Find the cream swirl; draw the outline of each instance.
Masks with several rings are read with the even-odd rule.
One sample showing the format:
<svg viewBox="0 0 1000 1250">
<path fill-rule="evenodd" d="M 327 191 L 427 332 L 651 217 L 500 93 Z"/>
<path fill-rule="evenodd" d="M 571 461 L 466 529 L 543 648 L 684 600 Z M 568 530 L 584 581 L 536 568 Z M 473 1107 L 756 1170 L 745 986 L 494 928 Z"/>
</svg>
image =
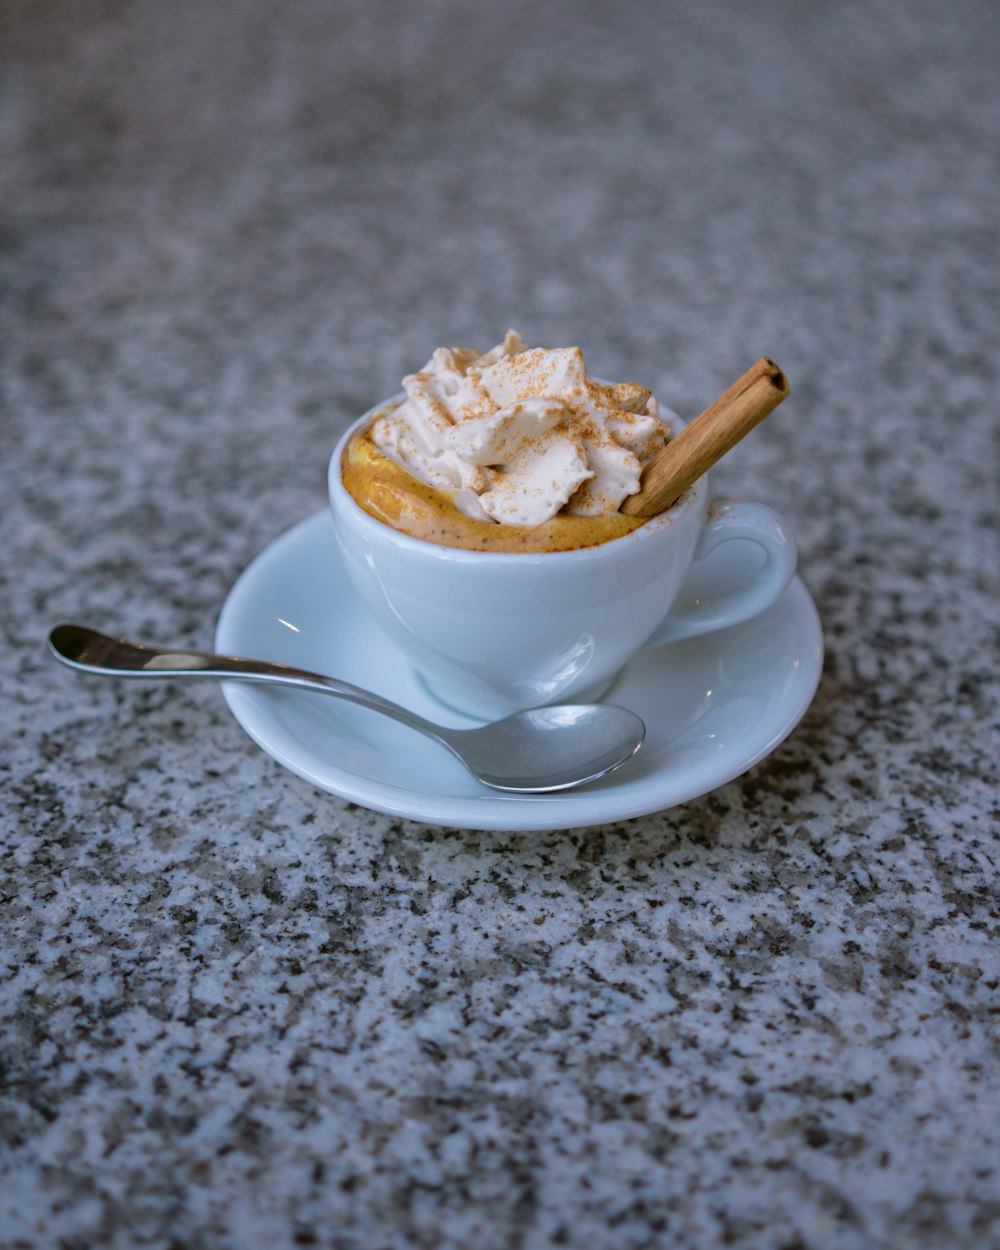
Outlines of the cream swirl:
<svg viewBox="0 0 1000 1250">
<path fill-rule="evenodd" d="M 438 348 L 421 371 L 403 378 L 406 399 L 376 419 L 371 436 L 380 449 L 423 483 L 452 492 L 457 505 L 471 517 L 508 524 L 538 525 L 559 513 L 596 516 L 616 512 L 624 498 L 638 491 L 643 467 L 662 448 L 667 432 L 652 392 L 634 383 L 602 384 L 587 378 L 583 354 L 577 346 L 560 349 L 530 348 L 511 330 L 500 344 L 483 354 L 467 348 Z"/>
</svg>

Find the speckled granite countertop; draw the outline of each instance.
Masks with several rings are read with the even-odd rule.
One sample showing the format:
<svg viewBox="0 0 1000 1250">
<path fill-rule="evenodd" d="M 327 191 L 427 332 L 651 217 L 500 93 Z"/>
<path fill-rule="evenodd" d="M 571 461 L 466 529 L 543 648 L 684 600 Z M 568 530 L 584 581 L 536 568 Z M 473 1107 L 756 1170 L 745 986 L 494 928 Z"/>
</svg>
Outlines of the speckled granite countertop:
<svg viewBox="0 0 1000 1250">
<path fill-rule="evenodd" d="M 2 869 L 0 1246 L 25 1248 L 546 1247 L 944 1248 L 1000 1245 L 1000 1016 L 997 880 L 997 173 L 996 6 L 985 0 L 699 6 L 508 3 L 480 13 L 455 1 L 184 5 L 11 1 L 0 14 L 0 210 L 6 274 L 2 308 Z M 685 806 L 621 824 L 539 834 L 442 830 L 354 808 L 285 772 L 242 734 L 215 688 L 145 690 L 78 679 L 46 659 L 45 628 L 67 616 L 138 636 L 205 647 L 230 584 L 256 551 L 324 503 L 324 462 L 340 429 L 443 341 L 488 345 L 511 324 L 541 343 L 580 342 L 594 371 L 643 380 L 691 415 L 763 351 L 788 370 L 795 397 L 719 467 L 715 487 L 767 496 L 793 523 L 829 647 L 818 697 L 797 732 L 745 777 Z"/>
</svg>

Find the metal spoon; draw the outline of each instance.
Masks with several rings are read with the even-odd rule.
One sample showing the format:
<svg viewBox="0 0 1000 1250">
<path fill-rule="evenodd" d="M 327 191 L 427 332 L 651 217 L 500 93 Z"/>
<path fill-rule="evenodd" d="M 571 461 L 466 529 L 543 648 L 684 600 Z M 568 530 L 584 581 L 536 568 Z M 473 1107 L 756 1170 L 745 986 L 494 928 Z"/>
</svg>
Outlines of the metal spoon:
<svg viewBox="0 0 1000 1250">
<path fill-rule="evenodd" d="M 209 678 L 268 683 L 336 696 L 393 718 L 446 746 L 485 786 L 504 791 L 543 792 L 567 789 L 603 776 L 631 758 L 642 744 L 646 727 L 636 714 L 615 705 L 588 704 L 543 706 L 522 711 L 491 724 L 464 730 L 443 728 L 375 694 L 336 679 L 279 664 L 194 651 L 178 651 L 112 638 L 86 626 L 66 623 L 52 629 L 47 640 L 54 655 L 69 666 L 88 673 L 136 678 Z"/>
</svg>

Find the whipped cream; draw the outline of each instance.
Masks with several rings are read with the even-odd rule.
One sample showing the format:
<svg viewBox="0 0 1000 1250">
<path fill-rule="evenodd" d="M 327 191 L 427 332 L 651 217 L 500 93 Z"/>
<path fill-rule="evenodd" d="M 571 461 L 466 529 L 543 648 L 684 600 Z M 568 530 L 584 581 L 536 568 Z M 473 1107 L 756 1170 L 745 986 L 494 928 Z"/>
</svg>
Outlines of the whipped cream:
<svg viewBox="0 0 1000 1250">
<path fill-rule="evenodd" d="M 639 490 L 642 469 L 664 444 L 667 431 L 652 392 L 634 383 L 601 384 L 588 379 L 580 348 L 529 348 L 517 333 L 509 330 L 502 342 L 484 354 L 468 348 L 438 348 L 420 371 L 403 379 L 406 400 L 375 419 L 371 438 L 383 452 L 424 483 L 451 492 L 459 509 L 475 519 L 534 526 L 558 514 L 601 515 L 616 512 L 624 499 Z"/>
</svg>

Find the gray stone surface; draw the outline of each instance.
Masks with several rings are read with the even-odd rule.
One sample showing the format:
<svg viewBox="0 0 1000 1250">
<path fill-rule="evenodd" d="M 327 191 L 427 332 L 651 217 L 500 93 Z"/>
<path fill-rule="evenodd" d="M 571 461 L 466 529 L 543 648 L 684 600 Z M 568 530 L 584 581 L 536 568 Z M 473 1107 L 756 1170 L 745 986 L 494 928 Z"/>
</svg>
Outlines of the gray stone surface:
<svg viewBox="0 0 1000 1250">
<path fill-rule="evenodd" d="M 25 1248 L 546 1247 L 948 1248 L 1000 1244 L 997 835 L 997 610 L 998 10 L 991 0 L 569 4 L 240 0 L 224 5 L 9 0 L 0 11 L 0 212 L 5 275 L 0 324 L 3 690 L 0 1245 Z M 796 734 L 747 776 L 681 808 L 618 825 L 545 834 L 450 832 L 355 809 L 286 773 L 245 739 L 214 688 L 140 690 L 75 679 L 45 658 L 46 626 L 68 616 L 137 635 L 206 646 L 228 587 L 257 550 L 324 502 L 324 461 L 339 430 L 442 342 L 490 343 L 511 324 L 541 343 L 580 342 L 594 371 L 643 380 L 690 415 L 764 351 L 791 375 L 795 396 L 718 469 L 715 489 L 769 497 L 792 521 L 830 647 L 818 697 Z"/>
</svg>

